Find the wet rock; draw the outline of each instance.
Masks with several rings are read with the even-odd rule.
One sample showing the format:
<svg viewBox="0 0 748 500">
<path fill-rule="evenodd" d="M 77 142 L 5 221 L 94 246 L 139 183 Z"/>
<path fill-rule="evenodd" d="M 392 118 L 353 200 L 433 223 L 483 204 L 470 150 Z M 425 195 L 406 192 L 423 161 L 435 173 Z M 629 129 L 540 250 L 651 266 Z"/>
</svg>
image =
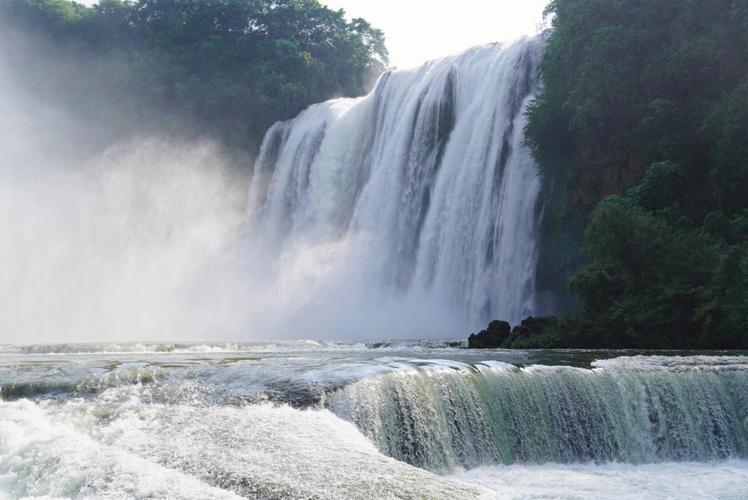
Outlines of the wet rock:
<svg viewBox="0 0 748 500">
<path fill-rule="evenodd" d="M 506 347 L 511 346 L 514 342 L 519 341 L 525 343 L 534 338 L 540 337 L 551 327 L 556 327 L 559 323 L 558 318 L 553 316 L 541 316 L 537 317 L 529 317 L 523 320 L 520 325 L 515 326 L 506 340 Z"/>
<path fill-rule="evenodd" d="M 509 323 L 505 321 L 494 320 L 490 322 L 487 328 L 475 334 L 471 334 L 468 339 L 468 348 L 499 348 L 510 335 L 511 331 L 511 327 Z"/>
</svg>

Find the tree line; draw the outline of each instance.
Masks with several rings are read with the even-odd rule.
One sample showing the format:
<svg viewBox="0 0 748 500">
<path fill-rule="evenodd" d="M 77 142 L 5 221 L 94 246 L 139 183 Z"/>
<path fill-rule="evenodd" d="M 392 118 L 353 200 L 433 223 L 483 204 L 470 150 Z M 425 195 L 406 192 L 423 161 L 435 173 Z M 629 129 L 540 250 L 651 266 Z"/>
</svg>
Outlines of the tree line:
<svg viewBox="0 0 748 500">
<path fill-rule="evenodd" d="M 265 130 L 275 121 L 290 118 L 309 105 L 335 96 L 356 96 L 365 93 L 388 62 L 383 33 L 362 19 L 347 20 L 342 10 L 331 10 L 315 0 L 102 0 L 90 7 L 68 0 L 2 0 L 0 8 L 4 58 L 26 86 L 43 99 L 63 105 L 78 116 L 107 123 L 112 133 L 122 133 L 135 126 L 152 128 L 167 132 L 214 136 L 233 149 L 255 152 Z"/>
<path fill-rule="evenodd" d="M 562 324 L 538 343 L 553 346 L 664 348 L 748 348 L 748 1 L 732 0 L 553 0 L 546 11 L 553 21 L 541 67 L 542 89 L 530 108 L 526 139 L 536 158 L 548 197 L 543 225 L 539 274 L 542 286 L 565 298 L 559 307 L 568 312 Z"/>
</svg>

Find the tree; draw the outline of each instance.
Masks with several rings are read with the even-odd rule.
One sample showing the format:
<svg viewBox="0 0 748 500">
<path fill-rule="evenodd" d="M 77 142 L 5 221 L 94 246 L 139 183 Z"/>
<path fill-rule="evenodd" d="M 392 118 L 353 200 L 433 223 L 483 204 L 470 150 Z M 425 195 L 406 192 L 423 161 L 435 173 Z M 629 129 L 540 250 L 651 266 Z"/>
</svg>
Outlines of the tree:
<svg viewBox="0 0 748 500">
<path fill-rule="evenodd" d="M 87 119 L 105 122 L 114 136 L 144 127 L 178 134 L 213 135 L 237 150 L 255 152 L 265 131 L 275 121 L 290 118 L 309 105 L 335 96 L 356 96 L 364 93 L 388 62 L 383 33 L 359 18 L 348 23 L 343 11 L 332 11 L 315 0 L 104 0 L 89 8 L 68 0 L 8 0 L 0 4 L 0 23 L 10 28 L 14 36 L 22 38 L 35 50 L 16 51 L 8 44 L 5 56 L 26 78 L 25 84 L 43 97 L 68 106 L 70 111 Z M 29 56 L 37 63 L 35 72 L 26 71 Z"/>
<path fill-rule="evenodd" d="M 541 65 L 542 89 L 529 107 L 526 140 L 536 159 L 549 200 L 544 214 L 541 265 L 541 280 L 563 295 L 567 278 L 572 275 L 571 288 L 581 303 L 581 311 L 570 315 L 570 321 L 592 335 L 578 337 L 609 346 L 690 347 L 748 346 L 744 333 L 748 307 L 745 265 L 747 254 L 742 218 L 748 207 L 748 32 L 746 3 L 734 0 L 553 0 L 546 11 L 554 20 Z"/>
</svg>

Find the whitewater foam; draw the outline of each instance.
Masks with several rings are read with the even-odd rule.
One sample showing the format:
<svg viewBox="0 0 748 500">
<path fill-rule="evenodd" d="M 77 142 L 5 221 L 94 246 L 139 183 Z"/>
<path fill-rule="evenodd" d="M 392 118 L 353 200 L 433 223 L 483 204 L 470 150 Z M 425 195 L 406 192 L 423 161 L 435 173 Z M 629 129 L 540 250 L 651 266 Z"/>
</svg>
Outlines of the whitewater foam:
<svg viewBox="0 0 748 500">
<path fill-rule="evenodd" d="M 146 497 L 191 498 L 400 498 L 417 496 L 427 498 L 476 498 L 482 489 L 437 476 L 381 455 L 352 425 L 340 421 L 327 411 L 297 410 L 281 406 L 255 405 L 244 408 L 148 405 L 133 399 L 122 399 L 122 394 L 113 389 L 95 404 L 78 400 L 59 405 L 26 402 L 0 402 L 0 484 L 11 497 L 46 495 L 86 498 L 93 497 L 119 498 Z"/>
<path fill-rule="evenodd" d="M 691 358 L 639 357 L 594 362 L 594 369 L 559 366 L 531 365 L 524 368 L 494 361 L 471 364 L 439 362 L 359 380 L 327 396 L 326 405 L 340 417 L 355 423 L 386 454 L 430 470 L 445 472 L 460 467 L 472 468 L 488 464 L 563 462 L 607 462 L 648 463 L 672 460 L 712 460 L 748 457 L 748 366 L 746 357 L 717 358 L 696 356 Z"/>
<path fill-rule="evenodd" d="M 682 498 L 708 500 L 741 500 L 748 497 L 748 462 L 740 459 L 709 463 L 664 463 L 639 465 L 625 464 L 588 464 L 566 465 L 557 464 L 480 467 L 467 471 L 459 471 L 450 477 L 482 486 L 495 492 L 495 497 L 506 500 L 535 499 L 573 500 L 599 498 L 613 498 L 621 500 L 669 500 Z"/>
<path fill-rule="evenodd" d="M 38 497 L 95 498 L 165 498 L 190 499 L 213 498 L 222 499 L 241 498 L 231 492 L 213 487 L 195 478 L 128 452 L 120 447 L 114 447 L 98 442 L 65 420 L 53 417 L 40 406 L 27 400 L 14 403 L 0 402 L 0 496 L 4 495 L 8 498 Z"/>
<path fill-rule="evenodd" d="M 645 495 L 656 499 L 694 494 L 709 498 L 708 483 L 719 498 L 740 498 L 745 493 L 748 441 L 748 356 L 635 356 L 581 363 L 586 367 L 539 364 L 547 355 L 568 365 L 576 364 L 575 353 L 484 351 L 439 347 L 374 349 L 359 345 L 327 347 L 322 342 L 297 342 L 295 348 L 256 352 L 197 350 L 149 352 L 101 352 L 111 346 L 89 346 L 87 353 L 0 353 L 0 498 L 35 496 L 98 498 L 163 497 L 181 498 L 284 497 L 347 498 L 457 497 L 566 498 Z M 669 479 L 668 484 L 657 490 L 657 482 Z M 578 353 L 586 361 L 590 352 Z"/>
</svg>

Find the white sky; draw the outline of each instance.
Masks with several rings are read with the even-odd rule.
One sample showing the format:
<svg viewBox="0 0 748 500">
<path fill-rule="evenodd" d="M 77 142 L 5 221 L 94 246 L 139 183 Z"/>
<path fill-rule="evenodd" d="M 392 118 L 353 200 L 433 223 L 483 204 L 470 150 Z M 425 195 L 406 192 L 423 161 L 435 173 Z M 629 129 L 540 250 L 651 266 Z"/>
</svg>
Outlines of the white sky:
<svg viewBox="0 0 748 500">
<path fill-rule="evenodd" d="M 362 17 L 378 28 L 384 31 L 390 55 L 390 65 L 404 68 L 412 67 L 431 59 L 456 53 L 475 45 L 501 41 L 510 41 L 527 34 L 535 34 L 542 21 L 542 12 L 549 0 L 319 0 L 333 9 L 344 9 L 349 18 Z M 78 0 L 85 4 L 93 4 L 97 0 Z"/>
</svg>

